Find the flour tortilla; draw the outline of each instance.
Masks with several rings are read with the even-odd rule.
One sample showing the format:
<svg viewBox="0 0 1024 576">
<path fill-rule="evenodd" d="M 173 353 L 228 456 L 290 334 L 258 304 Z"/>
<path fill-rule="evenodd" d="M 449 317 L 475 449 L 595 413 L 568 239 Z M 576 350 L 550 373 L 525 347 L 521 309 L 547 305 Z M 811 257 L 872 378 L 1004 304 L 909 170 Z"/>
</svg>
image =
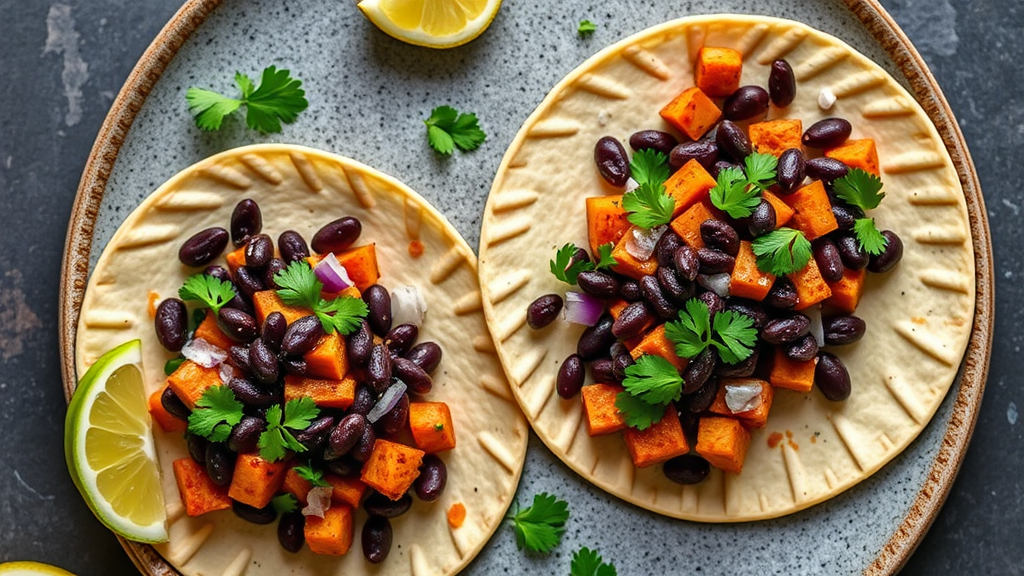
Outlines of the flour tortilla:
<svg viewBox="0 0 1024 576">
<path fill-rule="evenodd" d="M 880 67 L 839 40 L 799 23 L 766 17 L 719 15 L 680 19 L 643 31 L 597 53 L 557 84 L 523 126 L 503 158 L 486 206 L 480 243 L 480 277 L 488 323 L 514 393 L 537 434 L 558 457 L 585 478 L 618 497 L 664 515 L 711 523 L 776 518 L 830 498 L 869 476 L 904 449 L 926 425 L 954 381 L 969 335 L 975 302 L 974 261 L 965 201 L 954 168 L 935 128 L 915 100 Z M 868 322 L 867 336 L 858 344 L 831 348 L 847 365 L 853 382 L 853 394 L 843 403 L 828 403 L 816 388 L 807 394 L 777 389 L 766 429 L 755 430 L 741 475 L 716 470 L 700 485 L 684 487 L 666 480 L 661 465 L 635 470 L 620 434 L 591 438 L 586 431 L 579 400 L 562 401 L 553 390 L 557 371 L 564 359 L 574 352 L 582 327 L 559 321 L 540 331 L 525 326 L 526 307 L 539 295 L 567 291 L 546 269 L 557 248 L 568 242 L 588 246 L 584 197 L 623 193 L 605 183 L 594 166 L 593 151 L 597 139 L 608 134 L 624 142 L 638 129 L 673 130 L 657 114 L 668 101 L 693 84 L 693 61 L 701 45 L 733 47 L 745 55 L 741 85 L 767 85 L 771 61 L 784 57 L 794 68 L 798 82 L 796 101 L 783 111 L 772 107 L 768 118 L 800 118 L 805 129 L 821 118 L 840 115 L 853 123 L 853 138 L 873 138 L 878 146 L 886 198 L 872 214 L 881 229 L 896 230 L 906 246 L 902 262 L 890 273 L 870 276 L 857 314 Z M 839 99 L 830 111 L 822 111 L 817 103 L 821 90 L 830 89 Z M 772 448 L 767 440 L 775 433 L 783 439 Z"/>
<path fill-rule="evenodd" d="M 229 510 L 191 518 L 184 515 L 170 463 L 188 455 L 181 434 L 166 434 L 154 427 L 170 521 L 170 541 L 154 548 L 183 574 L 309 575 L 382 573 L 417 576 L 454 574 L 470 562 L 496 529 L 512 499 L 524 461 L 529 428 L 509 390 L 481 314 L 474 253 L 448 221 L 417 194 L 394 179 L 349 159 L 298 146 L 262 145 L 226 151 L 186 169 L 159 188 L 130 215 L 108 244 L 91 276 L 80 316 L 76 349 L 77 370 L 80 375 L 105 351 L 134 337 L 142 340 L 147 391 L 152 392 L 164 384 L 163 365 L 172 356 L 158 344 L 147 309 L 150 290 L 161 298 L 172 297 L 192 271 L 179 263 L 176 250 L 191 234 L 211 226 L 228 227 L 233 206 L 245 197 L 255 199 L 262 209 L 265 232 L 275 239 L 283 230 L 297 229 L 308 241 L 321 226 L 346 214 L 359 218 L 364 228 L 358 244 L 375 242 L 383 286 L 418 285 L 429 307 L 419 340 L 439 342 L 445 354 L 427 399 L 450 404 L 459 446 L 440 455 L 448 467 L 448 485 L 439 501 L 427 504 L 416 499 L 410 512 L 392 521 L 394 541 L 389 557 L 379 568 L 368 563 L 361 552 L 359 532 L 368 515 L 361 509 L 356 513 L 354 547 L 345 557 L 319 556 L 304 548 L 297 554 L 288 553 L 278 543 L 275 524 L 260 527 L 241 520 Z M 460 529 L 449 528 L 446 511 L 457 502 L 465 505 L 467 518 Z M 410 255 L 409 244 L 416 239 L 425 247 L 419 259 Z"/>
</svg>

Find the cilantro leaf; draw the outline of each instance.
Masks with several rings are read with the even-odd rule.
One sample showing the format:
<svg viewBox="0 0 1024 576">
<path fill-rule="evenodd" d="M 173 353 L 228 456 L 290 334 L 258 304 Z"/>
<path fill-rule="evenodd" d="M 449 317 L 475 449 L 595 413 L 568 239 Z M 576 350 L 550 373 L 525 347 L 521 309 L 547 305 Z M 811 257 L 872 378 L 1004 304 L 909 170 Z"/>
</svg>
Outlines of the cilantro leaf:
<svg viewBox="0 0 1024 576">
<path fill-rule="evenodd" d="M 298 441 L 289 429 L 300 430 L 308 426 L 311 421 L 319 415 L 319 411 L 311 397 L 305 396 L 287 402 L 283 411 L 284 420 L 282 423 L 282 410 L 280 405 L 274 405 L 268 408 L 266 415 L 267 427 L 265 431 L 261 433 L 258 442 L 261 457 L 271 462 L 275 462 L 284 458 L 288 449 L 294 452 L 306 452 L 306 447 Z"/>
<path fill-rule="evenodd" d="M 183 364 L 186 359 L 182 356 L 178 356 L 169 360 L 165 363 L 164 370 L 165 375 L 169 376 L 179 368 Z"/>
<path fill-rule="evenodd" d="M 244 104 L 247 108 L 246 123 L 249 128 L 265 133 L 276 133 L 281 131 L 281 123 L 293 123 L 299 113 L 308 107 L 301 81 L 290 77 L 290 72 L 284 69 L 278 70 L 275 65 L 263 69 L 260 85 L 256 88 L 248 76 L 236 71 L 235 80 L 242 94 L 242 99 L 233 99 L 212 91 L 191 86 L 186 93 L 186 99 L 198 127 L 204 130 L 216 130 L 220 128 L 225 117 L 235 112 Z"/>
<path fill-rule="evenodd" d="M 881 191 L 882 185 L 880 178 L 862 169 L 853 168 L 844 176 L 833 181 L 832 185 L 838 198 L 865 211 L 876 208 L 885 196 Z"/>
<path fill-rule="evenodd" d="M 670 174 L 667 157 L 664 153 L 651 149 L 643 149 L 635 153 L 630 162 L 631 177 L 640 185 L 650 183 L 656 186 L 662 184 L 669 178 Z"/>
<path fill-rule="evenodd" d="M 368 313 L 368 307 L 363 299 L 347 296 L 340 296 L 328 302 L 321 299 L 314 309 L 316 315 L 327 333 L 332 333 L 336 330 L 346 335 L 351 333 L 359 328 L 361 324 L 361 319 L 366 317 Z"/>
<path fill-rule="evenodd" d="M 882 235 L 876 226 L 873 218 L 859 218 L 854 221 L 854 232 L 857 238 L 860 248 L 869 254 L 877 256 L 883 252 L 888 243 L 888 239 Z"/>
<path fill-rule="evenodd" d="M 295 472 L 299 477 L 308 481 L 314 486 L 321 487 L 331 486 L 331 484 L 324 479 L 324 472 L 321 470 L 313 467 L 311 462 L 304 465 L 299 465 L 294 467 Z"/>
<path fill-rule="evenodd" d="M 653 405 L 627 392 L 621 392 L 617 394 L 615 402 L 616 407 L 623 415 L 627 426 L 634 428 L 641 431 L 646 429 L 658 422 L 664 417 L 665 411 L 665 405 Z"/>
<path fill-rule="evenodd" d="M 573 555 L 570 568 L 570 576 L 617 576 L 617 572 L 614 566 L 610 563 L 604 563 L 602 558 L 596 550 L 591 550 L 586 547 L 583 547 Z"/>
<path fill-rule="evenodd" d="M 597 28 L 596 24 L 586 19 L 579 21 L 577 31 L 580 37 L 586 37 L 594 33 Z"/>
<path fill-rule="evenodd" d="M 512 521 L 516 537 L 517 547 L 521 550 L 525 548 L 531 551 L 547 553 L 560 543 L 561 537 L 565 530 L 564 525 L 569 515 L 567 503 L 547 493 L 539 493 L 534 496 L 532 506 L 520 509 L 517 502 L 516 510 L 505 518 Z"/>
<path fill-rule="evenodd" d="M 610 243 L 603 244 L 598 247 L 598 262 L 594 268 L 598 270 L 609 268 L 617 264 L 617 260 L 611 255 L 614 248 L 613 243 L 609 242 Z"/>
<path fill-rule="evenodd" d="M 752 249 L 757 258 L 756 262 L 757 268 L 764 272 L 778 276 L 797 272 L 807 265 L 812 253 L 811 243 L 801 231 L 786 227 L 783 227 L 754 239 L 752 243 Z"/>
<path fill-rule="evenodd" d="M 198 301 L 203 305 L 211 309 L 215 314 L 236 295 L 231 283 L 206 274 L 194 274 L 188 278 L 178 292 L 179 297 L 184 301 Z"/>
<path fill-rule="evenodd" d="M 461 114 L 453 107 L 444 105 L 433 109 L 429 118 L 424 121 L 428 131 L 428 144 L 442 155 L 450 155 L 456 147 L 464 151 L 476 150 L 485 140 L 487 135 L 479 128 L 477 116 L 472 113 L 465 113 Z"/>
<path fill-rule="evenodd" d="M 294 261 L 274 276 L 274 281 L 279 287 L 276 294 L 287 304 L 311 309 L 318 318 L 326 333 L 332 333 L 336 330 L 346 336 L 360 327 L 360 320 L 368 315 L 368 307 L 362 299 L 346 296 L 340 296 L 328 301 L 320 296 L 323 286 L 306 261 Z"/>
<path fill-rule="evenodd" d="M 189 433 L 201 436 L 213 442 L 224 442 L 230 434 L 233 427 L 241 421 L 243 414 L 243 404 L 237 400 L 233 392 L 226 386 L 211 386 L 204 391 L 188 418 L 188 429 Z"/>
<path fill-rule="evenodd" d="M 755 153 L 745 157 L 746 178 L 749 183 L 763 191 L 767 189 L 775 183 L 776 171 L 778 160 L 773 154 Z"/>
<path fill-rule="evenodd" d="M 272 498 L 271 505 L 277 514 L 281 514 L 298 511 L 298 502 L 294 495 L 287 493 L 283 493 Z"/>
<path fill-rule="evenodd" d="M 711 189 L 709 194 L 713 204 L 718 208 L 728 213 L 730 217 L 738 219 L 749 217 L 760 202 L 761 191 L 759 187 L 751 185 L 743 176 L 741 170 L 734 168 L 726 168 L 719 172 L 716 185 Z"/>
<path fill-rule="evenodd" d="M 589 271 L 594 269 L 594 264 L 586 260 L 572 261 L 573 254 L 576 252 L 577 248 L 573 243 L 568 243 L 558 250 L 556 254 L 555 260 L 549 261 L 551 273 L 558 279 L 571 285 L 577 284 L 577 278 L 580 272 Z"/>
<path fill-rule="evenodd" d="M 678 321 L 666 322 L 665 327 L 666 337 L 675 344 L 675 351 L 682 358 L 693 358 L 705 349 L 711 342 L 711 331 L 710 312 L 706 303 L 693 297 L 685 303 L 684 310 L 680 310 Z"/>
<path fill-rule="evenodd" d="M 284 408 L 284 421 L 282 425 L 288 428 L 298 430 L 305 429 L 319 414 L 319 410 L 313 398 L 306 395 L 287 401 Z"/>
<path fill-rule="evenodd" d="M 748 316 L 730 310 L 717 313 L 714 318 L 713 327 L 715 334 L 712 344 L 717 348 L 720 358 L 728 364 L 735 364 L 744 360 L 752 354 L 757 341 L 757 331 L 754 327 L 754 320 Z"/>
<path fill-rule="evenodd" d="M 633 224 L 642 228 L 651 228 L 669 223 L 675 208 L 675 200 L 665 192 L 664 184 L 649 181 L 641 184 L 638 188 L 624 194 L 622 201 L 623 208 L 628 212 L 627 219 Z"/>
<path fill-rule="evenodd" d="M 652 405 L 665 405 L 680 398 L 683 384 L 683 379 L 676 368 L 666 359 L 656 355 L 645 354 L 637 359 L 635 363 L 625 369 L 626 377 L 623 382 L 624 389 L 634 396 Z"/>
<path fill-rule="evenodd" d="M 707 304 L 693 297 L 685 303 L 684 310 L 679 311 L 679 320 L 665 323 L 665 336 L 675 344 L 676 353 L 681 357 L 694 358 L 710 345 L 714 346 L 722 360 L 730 364 L 735 364 L 749 357 L 757 340 L 757 332 L 750 317 L 733 311 L 724 311 L 716 314 L 712 323 Z"/>
</svg>

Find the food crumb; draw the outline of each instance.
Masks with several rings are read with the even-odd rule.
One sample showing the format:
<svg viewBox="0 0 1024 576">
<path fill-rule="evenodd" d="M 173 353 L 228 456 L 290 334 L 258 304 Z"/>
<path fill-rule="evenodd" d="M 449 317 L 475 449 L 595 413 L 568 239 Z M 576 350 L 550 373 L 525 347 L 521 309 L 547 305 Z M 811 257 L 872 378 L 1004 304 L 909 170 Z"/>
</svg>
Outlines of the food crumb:
<svg viewBox="0 0 1024 576">
<path fill-rule="evenodd" d="M 450 507 L 447 514 L 448 522 L 451 527 L 456 529 L 461 527 L 463 525 L 466 515 L 466 508 L 461 502 L 457 502 Z"/>
<path fill-rule="evenodd" d="M 157 307 L 157 303 L 160 297 L 158 293 L 154 291 L 150 290 L 148 293 L 148 301 L 147 308 L 148 314 L 151 319 L 155 318 Z"/>
<path fill-rule="evenodd" d="M 424 247 L 423 243 L 418 240 L 414 240 L 409 243 L 408 250 L 410 255 L 414 258 L 418 258 L 423 255 L 424 251 Z"/>
<path fill-rule="evenodd" d="M 768 436 L 767 442 L 770 448 L 776 448 L 783 438 L 782 434 L 778 432 L 774 432 Z"/>
</svg>

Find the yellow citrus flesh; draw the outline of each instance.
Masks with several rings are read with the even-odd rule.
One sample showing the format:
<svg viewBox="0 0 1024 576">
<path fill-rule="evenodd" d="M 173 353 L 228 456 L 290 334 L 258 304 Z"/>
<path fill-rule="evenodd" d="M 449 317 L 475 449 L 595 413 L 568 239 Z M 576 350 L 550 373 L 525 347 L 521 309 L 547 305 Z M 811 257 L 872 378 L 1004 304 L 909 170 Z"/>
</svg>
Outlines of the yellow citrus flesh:
<svg viewBox="0 0 1024 576">
<path fill-rule="evenodd" d="M 0 575 L 5 576 L 75 576 L 72 574 L 62 569 L 49 565 L 41 563 L 29 561 L 18 561 L 0 564 Z"/>
<path fill-rule="evenodd" d="M 400 40 L 417 45 L 438 48 L 446 48 L 461 45 L 475 38 L 486 29 L 497 13 L 502 0 L 364 0 L 357 5 L 371 21 L 386 33 Z"/>
</svg>

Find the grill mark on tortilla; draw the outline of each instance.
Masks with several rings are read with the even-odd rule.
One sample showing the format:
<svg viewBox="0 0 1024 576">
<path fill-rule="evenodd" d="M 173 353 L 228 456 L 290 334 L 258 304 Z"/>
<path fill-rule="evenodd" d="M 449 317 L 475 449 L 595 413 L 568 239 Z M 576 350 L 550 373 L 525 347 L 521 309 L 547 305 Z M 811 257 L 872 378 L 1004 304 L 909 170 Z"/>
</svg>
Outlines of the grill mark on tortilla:
<svg viewBox="0 0 1024 576">
<path fill-rule="evenodd" d="M 940 269 L 931 269 L 922 271 L 919 275 L 921 282 L 927 286 L 934 288 L 966 294 L 970 293 L 966 278 L 962 276 L 957 276 L 954 272 Z"/>
<path fill-rule="evenodd" d="M 882 73 L 876 70 L 866 70 L 851 74 L 843 78 L 832 83 L 829 88 L 837 98 L 844 98 L 856 95 L 881 85 L 885 83 L 886 79 Z M 896 98 L 888 98 L 883 96 L 876 100 L 873 99 L 872 102 L 884 102 L 888 100 L 893 100 Z"/>
<path fill-rule="evenodd" d="M 770 507 L 767 497 L 763 492 L 758 492 L 758 500 L 760 508 L 762 512 L 767 511 Z"/>
<path fill-rule="evenodd" d="M 356 171 L 342 169 L 341 171 L 349 182 L 350 188 L 360 205 L 368 210 L 373 208 L 376 202 L 371 192 L 369 187 L 365 182 L 363 175 Z"/>
<path fill-rule="evenodd" d="M 489 354 L 496 354 L 496 349 L 493 341 L 490 337 L 483 335 L 478 335 L 473 338 L 472 344 L 473 348 L 478 352 Z"/>
<path fill-rule="evenodd" d="M 691 65 L 695 63 L 700 49 L 704 45 L 707 32 L 706 26 L 702 25 L 694 25 L 687 28 L 686 33 L 686 38 L 688 58 Z"/>
<path fill-rule="evenodd" d="M 93 329 L 122 330 L 132 328 L 135 324 L 135 314 L 119 310 L 92 309 L 83 315 L 83 321 L 86 327 Z"/>
<path fill-rule="evenodd" d="M 808 479 L 799 454 L 788 442 L 783 442 L 781 452 L 790 487 L 792 492 L 791 494 L 793 501 L 798 503 L 806 501 L 809 497 Z"/>
<path fill-rule="evenodd" d="M 544 120 L 539 121 L 530 128 L 528 135 L 531 138 L 541 138 L 564 137 L 575 135 L 580 131 L 581 127 L 580 123 L 570 119 L 556 118 L 549 118 Z"/>
<path fill-rule="evenodd" d="M 166 514 L 169 525 L 175 523 L 184 517 L 185 513 L 185 509 L 183 503 L 179 500 L 166 504 Z"/>
<path fill-rule="evenodd" d="M 177 194 L 164 197 L 154 206 L 157 210 L 168 212 L 188 212 L 213 210 L 222 206 L 224 202 L 224 198 L 219 194 L 200 191 L 182 191 Z"/>
<path fill-rule="evenodd" d="M 479 291 L 472 291 L 459 298 L 455 303 L 453 309 L 456 315 L 461 316 L 476 312 L 482 309 L 482 298 Z"/>
<path fill-rule="evenodd" d="M 854 424 L 839 412 L 832 412 L 828 414 L 828 418 L 859 470 L 862 472 L 870 467 L 871 458 L 864 454 L 862 447 L 867 445 L 867 440 L 862 432 L 856 428 Z"/>
<path fill-rule="evenodd" d="M 757 62 L 763 65 L 769 65 L 775 60 L 783 58 L 799 45 L 808 35 L 808 31 L 799 27 L 794 27 L 768 44 L 757 58 Z"/>
<path fill-rule="evenodd" d="M 245 572 L 252 554 L 251 548 L 247 547 L 243 547 L 224 571 L 222 576 L 241 576 Z"/>
<path fill-rule="evenodd" d="M 153 224 L 140 227 L 129 231 L 119 245 L 120 250 L 145 247 L 170 241 L 175 239 L 181 235 L 181 229 L 180 225 L 168 224 L 157 225 Z"/>
<path fill-rule="evenodd" d="M 510 271 L 503 274 L 491 282 L 488 286 L 492 303 L 497 304 L 501 302 L 525 286 L 528 282 L 531 275 L 529 271 L 524 269 Z"/>
<path fill-rule="evenodd" d="M 884 165 L 884 171 L 888 174 L 901 174 L 910 172 L 935 169 L 944 167 L 945 162 L 942 156 L 933 150 L 926 151 L 911 151 L 887 159 Z"/>
<path fill-rule="evenodd" d="M 509 387 L 506 382 L 491 375 L 485 374 L 480 378 L 479 383 L 483 389 L 492 395 L 503 400 L 510 402 L 514 400 Z"/>
<path fill-rule="evenodd" d="M 916 206 L 955 206 L 958 202 L 958 198 L 947 188 L 930 188 L 919 191 L 915 191 L 908 199 L 909 203 Z"/>
<path fill-rule="evenodd" d="M 946 345 L 932 336 L 933 329 L 926 326 L 920 326 L 911 322 L 902 321 L 895 324 L 894 328 L 895 332 L 928 356 L 948 366 L 954 366 L 959 362 L 959 357 L 954 358 Z"/>
<path fill-rule="evenodd" d="M 289 155 L 292 164 L 308 189 L 312 192 L 317 193 L 323 189 L 323 183 L 309 159 L 305 155 L 295 151 L 291 151 Z"/>
<path fill-rule="evenodd" d="M 507 340 L 526 323 L 526 309 L 515 311 L 498 324 L 498 330 L 492 335 L 499 343 Z"/>
<path fill-rule="evenodd" d="M 409 547 L 410 571 L 413 576 L 428 576 L 431 572 L 430 564 L 425 559 L 421 546 L 415 543 Z"/>
<path fill-rule="evenodd" d="M 890 376 L 883 379 L 884 384 L 899 406 L 901 406 L 910 418 L 918 424 L 923 424 L 928 418 L 928 414 L 926 409 L 918 399 L 919 395 L 915 391 L 911 389 L 903 379 L 895 376 Z"/>
<path fill-rule="evenodd" d="M 567 420 L 567 424 L 563 429 L 563 436 L 568 431 L 572 430 L 568 435 L 568 439 L 564 441 L 559 437 L 556 441 L 563 443 L 567 442 L 563 449 L 566 453 L 571 452 L 576 443 L 577 438 L 583 437 L 587 436 L 584 423 L 582 410 L 574 410 L 569 412 L 570 418 L 575 418 L 575 423 L 571 419 Z"/>
<path fill-rule="evenodd" d="M 547 348 L 541 347 L 534 347 L 530 352 L 519 357 L 517 361 L 515 374 L 514 375 L 516 385 L 522 387 L 526 382 L 535 372 L 537 368 L 547 355 Z"/>
<path fill-rule="evenodd" d="M 912 238 L 919 243 L 929 245 L 963 245 L 967 240 L 967 232 L 962 229 L 953 229 L 949 227 L 931 226 L 919 229 L 912 234 Z"/>
<path fill-rule="evenodd" d="M 802 62 L 798 63 L 794 68 L 794 74 L 798 82 L 806 81 L 818 75 L 828 69 L 838 64 L 850 55 L 849 51 L 842 47 L 838 46 L 832 46 L 815 51 L 807 58 Z"/>
<path fill-rule="evenodd" d="M 760 44 L 766 35 L 769 29 L 768 25 L 763 23 L 759 23 L 747 30 L 737 43 L 735 47 L 745 58 L 755 50 Z"/>
<path fill-rule="evenodd" d="M 580 78 L 578 86 L 582 89 L 596 95 L 611 99 L 620 100 L 625 100 L 631 97 L 633 93 L 627 87 L 612 79 L 603 76 L 591 74 L 585 74 Z"/>
<path fill-rule="evenodd" d="M 915 112 L 909 102 L 902 96 L 898 96 L 886 99 L 880 99 L 869 102 L 864 105 L 861 112 L 863 117 L 868 120 L 907 116 L 911 115 Z"/>
<path fill-rule="evenodd" d="M 834 489 L 834 487 L 838 485 L 839 481 L 835 474 L 831 468 L 825 468 L 824 473 L 824 479 L 830 490 Z"/>
<path fill-rule="evenodd" d="M 222 184 L 241 190 L 245 190 L 252 186 L 252 180 L 242 172 L 232 167 L 220 165 L 212 165 L 200 171 L 206 176 Z"/>
<path fill-rule="evenodd" d="M 214 528 L 213 523 L 207 522 L 198 529 L 193 531 L 189 534 L 173 541 L 175 546 L 172 549 L 170 544 L 165 545 L 167 552 L 163 555 L 176 566 L 182 566 L 192 558 L 205 543 L 213 532 Z"/>
<path fill-rule="evenodd" d="M 492 212 L 497 213 L 514 210 L 533 204 L 540 197 L 537 192 L 530 190 L 511 190 L 495 196 L 495 199 L 491 207 Z"/>
<path fill-rule="evenodd" d="M 888 452 L 894 449 L 895 445 L 891 439 L 887 436 L 885 432 L 881 432 L 878 439 L 884 451 Z"/>
<path fill-rule="evenodd" d="M 456 246 L 453 246 L 435 262 L 431 270 L 430 279 L 431 283 L 436 285 L 441 283 L 450 276 L 454 271 L 457 268 L 465 262 L 465 256 L 461 253 Z"/>
<path fill-rule="evenodd" d="M 264 157 L 250 153 L 239 156 L 240 162 L 262 179 L 268 183 L 275 185 L 281 184 L 285 177 L 269 162 Z"/>
<path fill-rule="evenodd" d="M 423 212 L 422 208 L 411 199 L 407 198 L 404 204 L 404 216 L 406 233 L 410 241 L 415 241 L 420 239 L 420 230 L 422 222 Z"/>
<path fill-rule="evenodd" d="M 623 57 L 627 61 L 652 77 L 662 80 L 667 80 L 671 74 L 669 67 L 652 53 L 636 46 L 633 46 L 623 51 Z"/>
<path fill-rule="evenodd" d="M 679 510 L 688 513 L 696 513 L 698 502 L 697 490 L 690 486 L 683 486 L 680 495 L 680 505 Z"/>
<path fill-rule="evenodd" d="M 508 451 L 502 442 L 493 436 L 490 432 L 485 430 L 477 434 L 477 440 L 487 453 L 491 456 L 510 474 L 514 474 L 516 467 L 516 457 Z"/>
<path fill-rule="evenodd" d="M 450 523 L 446 522 L 445 523 L 448 527 L 454 548 L 460 560 L 464 559 L 468 553 L 467 549 L 470 548 L 470 544 L 466 541 L 467 535 L 467 531 L 462 529 L 466 526 L 465 521 L 459 529 L 452 527 Z M 466 520 L 469 520 L 468 514 Z"/>
<path fill-rule="evenodd" d="M 516 237 L 530 230 L 532 226 L 533 219 L 526 216 L 522 216 L 497 222 L 490 228 L 488 238 L 489 244 L 496 245 L 508 240 Z"/>
</svg>

